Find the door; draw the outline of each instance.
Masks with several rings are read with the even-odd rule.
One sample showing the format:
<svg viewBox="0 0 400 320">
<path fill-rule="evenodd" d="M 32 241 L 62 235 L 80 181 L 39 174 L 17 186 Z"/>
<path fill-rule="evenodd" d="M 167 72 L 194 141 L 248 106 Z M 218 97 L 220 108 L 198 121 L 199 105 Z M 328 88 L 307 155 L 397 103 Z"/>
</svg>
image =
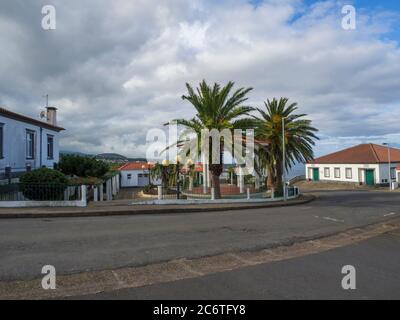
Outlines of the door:
<svg viewBox="0 0 400 320">
<path fill-rule="evenodd" d="M 144 186 L 148 184 L 148 175 L 146 174 L 141 173 L 139 174 L 138 175 L 138 186 Z"/>
<path fill-rule="evenodd" d="M 365 177 L 366 185 L 370 185 L 370 186 L 374 185 L 374 170 L 367 169 L 369 170 L 365 170 Z"/>
<path fill-rule="evenodd" d="M 315 181 L 319 181 L 319 168 L 313 168 L 313 180 Z"/>
</svg>

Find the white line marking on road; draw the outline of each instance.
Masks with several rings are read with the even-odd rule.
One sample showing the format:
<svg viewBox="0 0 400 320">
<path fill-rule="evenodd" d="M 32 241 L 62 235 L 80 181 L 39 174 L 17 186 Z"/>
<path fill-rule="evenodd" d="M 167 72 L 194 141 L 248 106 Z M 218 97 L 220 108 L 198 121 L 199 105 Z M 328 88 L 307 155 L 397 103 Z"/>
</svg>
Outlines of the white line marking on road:
<svg viewBox="0 0 400 320">
<path fill-rule="evenodd" d="M 395 215 L 397 213 L 393 212 L 391 212 L 387 214 L 384 214 L 384 217 L 389 216 Z"/>
<path fill-rule="evenodd" d="M 341 220 L 329 217 L 325 217 L 313 216 L 316 218 L 320 218 L 331 221 L 344 223 L 344 220 Z"/>
<path fill-rule="evenodd" d="M 339 220 L 334 218 L 328 217 L 322 217 L 323 219 L 336 222 L 344 222 L 344 220 Z"/>
</svg>

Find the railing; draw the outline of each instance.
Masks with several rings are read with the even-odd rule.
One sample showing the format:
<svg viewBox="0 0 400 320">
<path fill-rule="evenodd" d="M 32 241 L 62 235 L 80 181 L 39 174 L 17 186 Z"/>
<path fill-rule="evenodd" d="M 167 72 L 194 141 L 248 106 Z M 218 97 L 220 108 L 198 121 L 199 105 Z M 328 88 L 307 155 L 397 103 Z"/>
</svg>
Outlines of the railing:
<svg viewBox="0 0 400 320">
<path fill-rule="evenodd" d="M 80 185 L 55 184 L 41 183 L 30 184 L 24 183 L 15 183 L 17 184 L 1 185 L 0 188 L 0 202 L 3 201 L 76 201 L 82 199 L 82 189 Z"/>
</svg>

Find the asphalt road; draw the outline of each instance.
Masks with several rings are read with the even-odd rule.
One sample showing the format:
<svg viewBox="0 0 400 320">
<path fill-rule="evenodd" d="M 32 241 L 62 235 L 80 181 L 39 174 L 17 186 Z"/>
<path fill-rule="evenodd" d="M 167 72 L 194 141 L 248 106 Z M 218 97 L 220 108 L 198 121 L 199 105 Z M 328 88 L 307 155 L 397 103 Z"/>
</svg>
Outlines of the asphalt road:
<svg viewBox="0 0 400 320">
<path fill-rule="evenodd" d="M 137 266 L 184 257 L 193 258 L 231 251 L 238 251 L 265 248 L 304 238 L 309 238 L 375 222 L 400 214 L 400 193 L 366 192 L 328 192 L 320 194 L 318 199 L 308 204 L 292 207 L 270 208 L 241 211 L 228 211 L 181 214 L 76 218 L 30 219 L 0 219 L 0 280 L 15 280 L 41 277 L 41 269 L 43 265 L 55 265 L 58 274 L 68 274 L 84 271 L 109 269 L 130 266 Z"/>
<path fill-rule="evenodd" d="M 74 298 L 85 299 L 153 299 L 169 300 L 178 299 L 186 300 L 195 299 L 245 299 L 380 299 L 400 299 L 400 230 L 372 238 L 357 244 L 339 248 L 317 254 L 276 262 L 238 269 L 233 271 L 223 272 L 196 278 L 130 289 L 126 289 Z M 343 265 L 352 265 L 355 269 L 355 290 L 344 290 L 341 285 L 342 279 L 345 275 L 341 272 Z"/>
</svg>

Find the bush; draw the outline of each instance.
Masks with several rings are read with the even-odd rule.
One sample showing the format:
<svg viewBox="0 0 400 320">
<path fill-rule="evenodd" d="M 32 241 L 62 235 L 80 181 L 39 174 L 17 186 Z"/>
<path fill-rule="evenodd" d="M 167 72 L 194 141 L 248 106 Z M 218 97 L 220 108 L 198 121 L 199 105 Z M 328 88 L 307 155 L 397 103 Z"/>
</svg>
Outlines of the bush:
<svg viewBox="0 0 400 320">
<path fill-rule="evenodd" d="M 155 187 L 153 184 L 148 184 L 143 187 L 143 192 L 147 194 L 151 193 L 152 189 L 153 191 Z"/>
<path fill-rule="evenodd" d="M 63 200 L 64 196 L 64 190 L 66 189 L 68 181 L 64 174 L 58 171 L 51 169 L 45 168 L 41 168 L 26 173 L 21 176 L 20 181 L 20 190 L 27 199 L 39 201 Z"/>
<path fill-rule="evenodd" d="M 74 155 L 62 155 L 59 164 L 59 168 L 64 174 L 69 175 L 75 175 L 81 177 L 94 177 L 101 178 L 108 172 L 110 168 L 108 164 L 102 161 L 93 158 Z"/>
</svg>

